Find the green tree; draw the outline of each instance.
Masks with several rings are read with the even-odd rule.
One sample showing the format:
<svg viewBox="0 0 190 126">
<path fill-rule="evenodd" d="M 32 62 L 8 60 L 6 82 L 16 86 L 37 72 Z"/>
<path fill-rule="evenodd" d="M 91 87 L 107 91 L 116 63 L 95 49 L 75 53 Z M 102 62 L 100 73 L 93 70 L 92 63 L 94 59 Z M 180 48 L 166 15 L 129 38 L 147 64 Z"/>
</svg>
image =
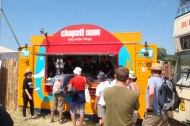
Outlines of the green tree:
<svg viewBox="0 0 190 126">
<path fill-rule="evenodd" d="M 170 59 L 169 62 L 170 60 L 171 65 L 175 66 L 176 64 L 177 55 L 175 53 L 171 59 L 170 57 Z"/>
<path fill-rule="evenodd" d="M 157 56 L 157 60 L 164 60 L 166 56 L 167 52 L 165 48 L 159 48 L 157 49 L 158 55 Z"/>
</svg>

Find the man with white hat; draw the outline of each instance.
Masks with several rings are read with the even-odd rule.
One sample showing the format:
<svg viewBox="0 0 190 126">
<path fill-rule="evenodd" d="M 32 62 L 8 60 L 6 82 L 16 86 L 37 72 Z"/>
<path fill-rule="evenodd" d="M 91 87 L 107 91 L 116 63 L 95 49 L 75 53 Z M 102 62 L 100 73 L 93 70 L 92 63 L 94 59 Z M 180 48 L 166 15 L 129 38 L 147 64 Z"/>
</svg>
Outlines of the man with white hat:
<svg viewBox="0 0 190 126">
<path fill-rule="evenodd" d="M 142 126 L 167 126 L 168 124 L 168 120 L 165 112 L 159 107 L 158 102 L 158 92 L 160 89 L 163 83 L 161 76 L 163 68 L 162 68 L 161 64 L 157 63 L 153 63 L 150 69 L 151 71 L 152 76 L 148 79 L 148 83 L 146 93 L 146 108 L 145 115 L 144 119 L 142 123 Z"/>
<path fill-rule="evenodd" d="M 81 76 L 82 69 L 79 67 L 75 67 L 75 69 L 73 71 L 75 77 L 70 80 L 69 84 L 68 91 L 70 91 L 74 88 L 77 92 L 77 98 L 74 98 L 74 101 L 70 102 L 70 112 L 73 125 L 74 126 L 76 126 L 76 115 L 77 109 L 79 109 L 80 117 L 80 121 L 79 126 L 83 126 L 82 125 L 84 118 L 85 110 L 84 112 L 85 102 L 86 102 L 85 99 L 85 85 L 89 83 L 87 79 L 83 76 Z"/>
</svg>

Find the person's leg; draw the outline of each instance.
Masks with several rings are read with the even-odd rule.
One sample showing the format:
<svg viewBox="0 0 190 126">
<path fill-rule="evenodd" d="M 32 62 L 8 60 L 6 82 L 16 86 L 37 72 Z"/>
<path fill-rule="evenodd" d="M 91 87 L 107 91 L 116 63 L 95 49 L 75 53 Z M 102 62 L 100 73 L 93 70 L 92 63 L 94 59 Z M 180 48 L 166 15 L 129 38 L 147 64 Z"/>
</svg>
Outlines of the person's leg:
<svg viewBox="0 0 190 126">
<path fill-rule="evenodd" d="M 63 122 L 62 118 L 63 114 L 62 110 L 60 113 L 59 111 L 59 123 L 62 124 Z"/>
<path fill-rule="evenodd" d="M 56 111 L 57 101 L 56 95 L 53 95 L 52 105 L 51 110 L 51 114 L 50 123 L 54 122 L 54 118 L 53 120 L 55 109 Z"/>
<path fill-rule="evenodd" d="M 80 114 L 80 119 L 79 126 L 82 126 L 82 124 L 84 120 L 84 114 Z"/>
<path fill-rule="evenodd" d="M 62 119 L 63 119 L 62 115 L 63 117 L 64 104 L 64 98 L 61 93 L 60 95 L 59 93 L 58 100 L 58 104 L 59 118 L 59 122 L 60 124 L 64 122 L 63 121 Z"/>
<path fill-rule="evenodd" d="M 54 122 L 54 118 L 53 120 L 54 115 L 54 111 L 51 110 L 51 112 L 50 123 Z"/>
<path fill-rule="evenodd" d="M 71 117 L 73 126 L 76 126 L 76 118 L 75 114 L 71 114 Z"/>
<path fill-rule="evenodd" d="M 70 112 L 73 126 L 76 126 L 76 112 L 78 108 L 78 107 L 77 105 L 74 109 L 70 109 Z"/>
<path fill-rule="evenodd" d="M 103 121 L 101 116 L 99 119 L 99 125 L 102 126 L 103 125 Z"/>
<path fill-rule="evenodd" d="M 31 100 L 29 100 L 30 107 L 31 117 L 34 118 L 34 104 L 33 99 Z"/>
<path fill-rule="evenodd" d="M 23 114 L 24 120 L 26 117 L 26 111 L 28 100 L 28 98 L 23 97 Z"/>
<path fill-rule="evenodd" d="M 105 117 L 102 117 L 102 126 L 103 126 L 105 121 Z"/>
<path fill-rule="evenodd" d="M 82 124 L 84 120 L 84 112 L 85 114 L 84 109 L 85 103 L 81 104 L 79 106 L 80 115 L 80 119 L 79 126 L 82 126 Z"/>
<path fill-rule="evenodd" d="M 98 109 L 99 125 L 102 126 L 103 126 L 104 122 L 105 110 L 105 106 L 100 105 L 99 104 L 97 109 Z"/>
<path fill-rule="evenodd" d="M 160 122 L 161 122 L 159 126 L 168 126 L 168 115 L 166 111 L 166 114 L 161 116 L 160 118 Z"/>
</svg>

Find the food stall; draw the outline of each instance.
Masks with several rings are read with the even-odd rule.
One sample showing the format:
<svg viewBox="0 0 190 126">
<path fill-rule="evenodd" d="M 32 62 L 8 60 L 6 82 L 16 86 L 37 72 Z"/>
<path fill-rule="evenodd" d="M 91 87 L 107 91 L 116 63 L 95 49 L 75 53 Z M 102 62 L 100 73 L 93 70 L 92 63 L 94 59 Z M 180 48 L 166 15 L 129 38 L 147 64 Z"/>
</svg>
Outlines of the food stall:
<svg viewBox="0 0 190 126">
<path fill-rule="evenodd" d="M 34 100 L 35 108 L 44 109 L 50 109 L 52 102 L 52 87 L 47 84 L 47 79 L 55 74 L 55 69 L 59 67 L 63 69 L 67 59 L 71 58 L 73 63 L 76 64 L 73 66 L 83 66 L 85 58 L 90 56 L 92 60 L 92 63 L 96 64 L 97 68 L 94 74 L 93 80 L 91 82 L 93 87 L 89 89 L 91 96 L 91 102 L 85 104 L 85 110 L 86 114 L 95 114 L 96 112 L 94 109 L 95 95 L 95 91 L 96 87 L 99 82 L 96 78 L 96 73 L 98 73 L 98 67 L 100 60 L 100 56 L 105 56 L 112 64 L 114 69 L 118 66 L 124 66 L 131 70 L 135 71 L 138 78 L 137 81 L 140 87 L 140 100 L 141 106 L 139 110 L 139 118 L 143 118 L 143 116 L 145 105 L 145 93 L 148 77 L 150 76 L 150 72 L 148 69 L 151 65 L 152 62 L 156 62 L 157 58 L 157 46 L 152 44 L 139 44 L 142 40 L 142 36 L 141 32 L 110 32 L 98 26 L 89 24 L 84 24 L 80 25 L 76 25 L 65 27 L 58 31 L 54 34 L 50 35 L 45 34 L 31 37 L 31 45 L 27 46 L 23 46 L 20 51 L 19 58 L 19 67 L 18 90 L 18 104 L 22 106 L 22 85 L 24 77 L 24 72 L 26 68 L 30 68 L 33 72 L 33 80 L 35 87 L 40 90 L 34 91 Z M 68 111 L 68 103 L 65 106 Z"/>
</svg>

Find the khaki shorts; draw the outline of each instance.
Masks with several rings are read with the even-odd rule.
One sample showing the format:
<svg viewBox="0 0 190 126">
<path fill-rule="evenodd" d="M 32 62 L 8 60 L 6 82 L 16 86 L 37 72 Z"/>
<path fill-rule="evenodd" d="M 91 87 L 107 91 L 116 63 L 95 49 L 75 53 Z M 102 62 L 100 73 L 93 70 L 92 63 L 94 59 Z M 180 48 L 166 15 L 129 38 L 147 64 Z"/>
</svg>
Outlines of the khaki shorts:
<svg viewBox="0 0 190 126">
<path fill-rule="evenodd" d="M 97 104 L 99 105 L 97 107 L 98 113 L 98 117 L 104 117 L 105 115 L 106 107 L 102 105 Z"/>
<path fill-rule="evenodd" d="M 57 109 L 59 112 L 63 112 L 64 108 L 64 96 L 60 93 L 58 94 L 54 94 L 53 97 L 52 105 L 51 110 L 54 111 Z"/>
<path fill-rule="evenodd" d="M 155 114 L 152 112 L 145 112 L 144 118 L 142 124 L 142 126 L 168 126 L 168 118 L 167 114 L 163 115 L 159 115 L 161 116 Z"/>
</svg>

